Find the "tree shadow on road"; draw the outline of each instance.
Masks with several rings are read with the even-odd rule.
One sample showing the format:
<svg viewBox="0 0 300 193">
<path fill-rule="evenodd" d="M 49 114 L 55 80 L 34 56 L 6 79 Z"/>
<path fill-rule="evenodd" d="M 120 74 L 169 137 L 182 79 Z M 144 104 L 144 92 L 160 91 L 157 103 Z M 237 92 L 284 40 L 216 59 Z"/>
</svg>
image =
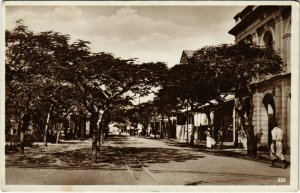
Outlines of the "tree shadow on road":
<svg viewBox="0 0 300 193">
<path fill-rule="evenodd" d="M 130 139 L 126 139 L 126 137 L 118 137 L 113 138 L 116 140 L 116 147 L 109 146 L 101 148 L 101 156 L 98 161 L 102 163 L 107 163 L 112 164 L 116 166 L 124 166 L 124 158 L 127 164 L 132 165 L 136 164 L 136 158 L 140 162 L 147 168 L 147 164 L 161 163 L 178 162 L 184 162 L 190 160 L 194 160 L 205 157 L 204 155 L 190 151 L 180 149 L 168 148 L 144 147 L 134 147 L 128 146 L 125 149 L 125 145 L 130 145 L 134 144 L 139 143 L 138 140 Z M 112 141 L 114 139 L 110 138 L 108 139 Z"/>
<path fill-rule="evenodd" d="M 128 147 L 128 151 L 132 153 L 137 159 L 143 163 L 167 163 L 172 161 L 177 162 L 184 162 L 190 160 L 195 160 L 199 158 L 204 158 L 205 156 L 197 154 L 197 155 L 184 151 L 178 149 L 158 148 L 144 148 Z"/>
<path fill-rule="evenodd" d="M 201 154 L 180 149 L 166 148 L 142 147 L 124 147 L 125 144 L 131 144 L 142 143 L 137 140 L 119 137 L 116 143 L 113 139 L 109 138 L 103 146 L 101 146 L 100 153 L 96 164 L 92 162 L 92 152 L 91 148 L 74 149 L 74 150 L 55 152 L 47 152 L 47 149 L 43 148 L 40 149 L 38 154 L 28 154 L 24 156 L 17 156 L 13 159 L 6 160 L 7 167 L 8 166 L 41 167 L 71 168 L 98 168 L 119 169 L 124 167 L 125 163 L 132 167 L 138 166 L 141 162 L 146 168 L 150 164 L 159 163 L 180 162 L 184 162 L 190 160 L 194 160 L 206 157 Z"/>
</svg>

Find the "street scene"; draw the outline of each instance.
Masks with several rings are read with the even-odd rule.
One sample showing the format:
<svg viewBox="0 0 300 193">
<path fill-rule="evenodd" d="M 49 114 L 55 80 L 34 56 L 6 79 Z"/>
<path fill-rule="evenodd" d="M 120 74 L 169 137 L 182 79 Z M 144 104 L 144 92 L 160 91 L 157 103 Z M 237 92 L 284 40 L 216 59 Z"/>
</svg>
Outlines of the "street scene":
<svg viewBox="0 0 300 193">
<path fill-rule="evenodd" d="M 14 5 L 6 2 L 5 62 L 5 185 L 152 185 L 161 186 L 170 185 L 193 186 L 216 185 L 274 185 L 278 187 L 294 185 L 291 174 L 293 170 L 292 154 L 299 149 L 291 145 L 293 131 L 298 128 L 290 122 L 293 110 L 291 88 L 292 54 L 291 41 L 292 5 L 235 5 L 225 6 L 137 5 L 66 5 Z"/>
</svg>

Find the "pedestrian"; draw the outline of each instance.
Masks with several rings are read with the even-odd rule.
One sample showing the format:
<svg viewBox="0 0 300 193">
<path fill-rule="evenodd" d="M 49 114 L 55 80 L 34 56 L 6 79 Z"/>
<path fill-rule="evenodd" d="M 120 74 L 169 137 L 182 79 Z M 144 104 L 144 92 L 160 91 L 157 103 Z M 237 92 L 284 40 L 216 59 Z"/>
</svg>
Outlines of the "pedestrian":
<svg viewBox="0 0 300 193">
<path fill-rule="evenodd" d="M 211 148 L 215 145 L 215 140 L 211 137 L 210 128 L 205 132 L 207 137 L 206 138 L 206 147 Z"/>
<path fill-rule="evenodd" d="M 219 142 L 220 144 L 220 149 L 224 148 L 223 147 L 223 128 L 221 127 L 218 132 L 217 139 L 216 147 Z"/>
<path fill-rule="evenodd" d="M 287 168 L 288 166 L 288 164 L 284 157 L 282 153 L 282 147 L 283 131 L 281 128 L 277 127 L 278 125 L 278 123 L 276 121 L 274 124 L 274 127 L 271 132 L 272 137 L 272 141 L 270 150 L 270 154 L 272 163 L 272 166 L 274 166 L 276 161 L 279 160 L 281 160 L 284 164 L 283 168 Z"/>
</svg>

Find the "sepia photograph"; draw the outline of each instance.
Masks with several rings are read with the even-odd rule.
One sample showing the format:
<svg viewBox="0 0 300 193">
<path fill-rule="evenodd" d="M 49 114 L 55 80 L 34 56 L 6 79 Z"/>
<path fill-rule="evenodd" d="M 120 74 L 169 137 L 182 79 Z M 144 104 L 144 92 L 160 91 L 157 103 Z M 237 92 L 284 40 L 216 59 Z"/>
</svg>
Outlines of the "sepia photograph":
<svg viewBox="0 0 300 193">
<path fill-rule="evenodd" d="M 83 190 L 100 191 L 205 191 L 217 190 L 254 191 L 296 191 L 298 187 L 298 136 L 299 38 L 299 4 L 291 1 L 281 2 L 255 1 L 251 2 L 149 1 L 56 2 L 40 1 L 31 2 L 9 1 L 2 4 L 3 13 L 1 83 L 1 179 L 1 191 L 50 191 L 79 191 Z"/>
</svg>

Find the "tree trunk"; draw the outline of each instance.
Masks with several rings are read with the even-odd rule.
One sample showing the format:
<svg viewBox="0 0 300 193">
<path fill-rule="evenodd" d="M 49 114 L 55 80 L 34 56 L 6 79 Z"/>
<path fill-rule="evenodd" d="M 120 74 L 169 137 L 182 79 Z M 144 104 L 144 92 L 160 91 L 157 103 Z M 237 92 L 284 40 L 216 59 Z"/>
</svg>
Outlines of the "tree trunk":
<svg viewBox="0 0 300 193">
<path fill-rule="evenodd" d="M 104 143 L 106 132 L 106 127 L 105 129 L 106 123 L 106 119 L 105 121 L 106 117 L 106 114 L 108 110 L 104 111 L 101 118 L 100 127 L 100 143 L 99 148 L 102 142 L 103 143 Z"/>
<path fill-rule="evenodd" d="M 189 129 L 188 124 L 189 120 L 189 116 L 187 114 L 186 122 L 186 126 L 187 132 L 186 130 L 187 141 L 185 142 L 189 143 Z"/>
<path fill-rule="evenodd" d="M 81 120 L 77 117 L 74 117 L 74 121 L 75 127 L 74 129 L 75 137 L 79 139 L 80 137 L 80 121 L 78 120 Z"/>
<path fill-rule="evenodd" d="M 104 129 L 105 132 L 104 133 L 104 138 L 102 139 L 107 140 L 108 138 L 109 132 L 109 128 L 107 124 L 105 122 Z M 104 141 L 103 140 L 103 142 L 104 142 Z"/>
<path fill-rule="evenodd" d="M 254 127 L 252 124 L 253 110 L 254 112 L 253 96 L 250 87 L 248 86 L 247 88 L 249 93 L 247 97 L 248 100 L 249 98 L 249 113 L 246 118 L 245 116 L 246 108 L 245 100 L 243 100 L 240 96 L 240 100 L 242 105 L 242 110 L 240 115 L 241 119 L 241 124 L 243 128 L 246 133 L 247 137 L 247 154 L 253 156 L 257 156 L 257 142 L 254 133 Z"/>
<path fill-rule="evenodd" d="M 74 128 L 75 127 L 71 126 L 71 123 L 69 129 L 70 127 L 70 138 L 73 139 L 74 139 Z"/>
<path fill-rule="evenodd" d="M 28 128 L 30 120 L 29 108 L 31 99 L 31 93 L 29 93 L 26 105 L 26 110 L 24 114 L 21 118 L 21 124 L 19 124 L 20 128 L 19 126 L 20 132 L 20 153 L 24 154 L 24 146 L 25 132 Z"/>
<path fill-rule="evenodd" d="M 165 116 L 161 115 L 161 122 L 160 120 L 159 125 L 160 129 L 159 127 L 160 131 L 160 135 L 159 138 L 161 139 L 165 138 L 163 136 L 163 121 L 164 117 Z"/>
<path fill-rule="evenodd" d="M 44 133 L 44 141 L 43 139 L 44 143 L 44 146 L 47 147 L 47 143 L 48 139 L 47 138 L 48 132 L 50 121 L 51 109 L 52 111 L 53 104 L 51 104 L 51 105 L 48 112 L 46 122 Z"/>
<path fill-rule="evenodd" d="M 97 162 L 98 148 L 98 140 L 99 142 L 98 138 L 98 134 L 97 130 L 95 130 L 93 131 L 92 140 L 92 162 L 96 163 Z"/>
<path fill-rule="evenodd" d="M 93 113 L 90 118 L 90 121 L 91 125 L 90 129 L 93 130 L 92 135 L 92 160 L 95 164 L 97 162 L 98 152 L 98 143 L 99 139 L 98 132 L 97 123 L 99 118 L 99 114 L 97 113 Z"/>
<path fill-rule="evenodd" d="M 100 136 L 100 143 L 104 143 L 105 135 L 105 126 L 104 128 L 103 121 L 101 125 Z M 99 146 L 100 148 L 100 145 Z"/>
<path fill-rule="evenodd" d="M 104 121 L 105 111 L 104 111 L 100 118 L 100 114 L 98 113 L 97 112 L 97 116 L 93 118 L 93 122 L 95 122 L 92 124 L 94 128 L 93 134 L 92 149 L 92 160 L 95 164 L 97 162 L 97 158 L 100 157 L 100 153 L 101 143 L 103 143 L 103 125 Z M 95 125 L 96 122 L 96 127 Z M 100 121 L 98 120 L 100 119 Z"/>
<path fill-rule="evenodd" d="M 10 138 L 9 136 L 10 142 L 10 147 L 14 146 L 13 145 L 14 129 L 13 131 L 14 125 L 14 121 L 12 125 L 11 123 L 10 132 L 10 136 L 9 134 Z"/>
<path fill-rule="evenodd" d="M 100 143 L 104 143 L 104 134 L 103 130 L 101 130 L 100 137 Z"/>
<path fill-rule="evenodd" d="M 238 135 L 238 131 L 240 131 L 241 127 L 239 123 L 239 122 L 236 121 L 236 120 L 240 119 L 240 117 L 237 110 L 235 110 L 235 116 L 234 114 L 235 118 L 235 126 L 234 131 L 235 132 L 234 147 L 237 148 L 239 147 Z M 234 108 L 236 108 L 235 106 Z"/>
<path fill-rule="evenodd" d="M 68 130 L 69 124 L 68 126 L 67 120 L 63 120 L 64 134 L 64 139 L 67 140 L 69 139 L 69 135 Z"/>
<path fill-rule="evenodd" d="M 148 122 L 144 122 L 146 123 L 143 123 L 143 127 L 144 131 L 143 133 L 145 137 L 148 135 Z"/>
<path fill-rule="evenodd" d="M 18 120 L 15 119 L 15 116 L 12 116 L 11 120 L 10 118 L 10 134 L 9 132 L 10 147 L 12 147 L 14 145 L 15 141 L 14 134 L 14 130 L 16 123 Z"/>
<path fill-rule="evenodd" d="M 85 137 L 86 129 L 86 118 L 84 114 L 82 116 L 81 114 L 80 121 L 80 136 L 81 140 L 84 140 L 86 136 Z"/>
<path fill-rule="evenodd" d="M 247 142 L 247 151 L 248 155 L 255 156 L 257 156 L 257 144 L 256 139 L 254 135 L 254 129 L 253 125 L 250 125 L 246 126 Z"/>
<path fill-rule="evenodd" d="M 210 112 L 205 112 L 206 115 L 208 120 L 208 129 L 209 127 L 212 131 L 212 122 L 210 114 Z"/>
<path fill-rule="evenodd" d="M 63 124 L 61 123 L 59 127 L 59 129 L 57 133 L 56 141 L 56 145 L 59 141 L 60 135 Z"/>
<path fill-rule="evenodd" d="M 99 132 L 97 138 L 98 136 L 97 141 L 97 148 L 98 158 L 100 155 L 101 143 L 104 143 L 103 134 L 103 130 L 99 130 L 101 131 Z"/>
<path fill-rule="evenodd" d="M 195 135 L 196 127 L 194 125 L 194 116 L 191 116 L 191 128 L 190 143 L 192 145 L 194 145 Z"/>
<path fill-rule="evenodd" d="M 172 122 L 170 118 L 170 116 L 168 116 L 168 129 L 167 127 L 168 132 L 166 133 L 168 133 L 167 137 L 168 141 L 171 137 L 171 134 Z"/>
<path fill-rule="evenodd" d="M 163 136 L 164 130 L 164 115 L 160 116 L 162 117 L 160 128 L 161 132 L 160 133 L 160 138 L 162 139 L 165 137 Z"/>
<path fill-rule="evenodd" d="M 193 145 L 194 145 L 195 135 L 196 128 L 193 124 L 192 127 L 192 132 L 191 130 L 190 144 Z"/>
<path fill-rule="evenodd" d="M 20 134 L 20 153 L 23 154 L 24 154 L 24 139 L 25 131 L 24 133 L 23 129 L 21 129 Z"/>
<path fill-rule="evenodd" d="M 23 118 L 24 114 L 23 116 L 21 115 L 20 119 L 17 121 L 19 121 L 18 126 L 18 131 L 17 131 L 20 136 L 20 147 L 19 151 L 22 155 L 24 152 L 24 138 L 23 123 Z"/>
<path fill-rule="evenodd" d="M 251 94 L 250 99 L 250 114 L 248 119 L 249 119 L 250 126 L 249 129 L 249 133 L 251 140 L 249 140 L 249 146 L 252 148 L 248 149 L 248 154 L 255 156 L 257 156 L 257 140 L 255 136 L 254 129 L 254 127 L 252 123 L 253 121 L 252 116 L 253 118 L 254 106 L 253 101 L 253 97 Z"/>
</svg>

